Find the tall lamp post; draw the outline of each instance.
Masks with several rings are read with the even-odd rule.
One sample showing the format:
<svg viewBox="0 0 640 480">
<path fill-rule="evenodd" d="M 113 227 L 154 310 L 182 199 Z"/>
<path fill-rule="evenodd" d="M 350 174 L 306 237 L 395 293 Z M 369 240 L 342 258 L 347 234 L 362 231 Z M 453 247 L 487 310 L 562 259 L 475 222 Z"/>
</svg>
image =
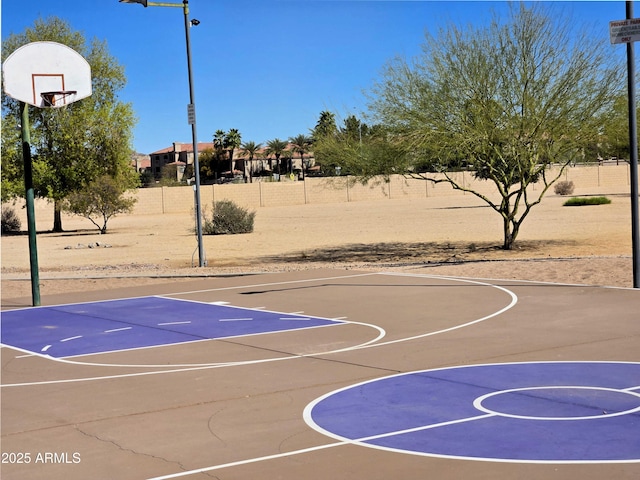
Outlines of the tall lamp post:
<svg viewBox="0 0 640 480">
<path fill-rule="evenodd" d="M 190 100 L 188 107 L 188 120 L 192 130 L 192 137 L 194 157 L 193 161 L 195 180 L 195 201 L 196 219 L 197 241 L 198 245 L 199 267 L 206 266 L 204 253 L 202 233 L 200 190 L 200 176 L 198 154 L 195 103 L 191 57 L 190 30 L 191 25 L 197 26 L 200 22 L 197 19 L 189 20 L 189 11 L 188 0 L 183 0 L 182 4 L 162 2 L 155 2 L 144 0 L 118 0 L 122 3 L 142 4 L 145 8 L 149 6 L 156 7 L 174 7 L 183 8 L 184 16 L 188 73 Z"/>
</svg>

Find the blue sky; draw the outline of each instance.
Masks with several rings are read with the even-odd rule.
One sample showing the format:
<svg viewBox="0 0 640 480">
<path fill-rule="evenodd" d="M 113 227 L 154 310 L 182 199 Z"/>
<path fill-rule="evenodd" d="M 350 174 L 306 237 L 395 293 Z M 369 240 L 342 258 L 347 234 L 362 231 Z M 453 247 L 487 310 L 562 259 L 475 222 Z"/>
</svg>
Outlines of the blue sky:
<svg viewBox="0 0 640 480">
<path fill-rule="evenodd" d="M 492 10 L 506 11 L 506 2 L 418 1 L 239 0 L 189 0 L 191 17 L 200 20 L 200 25 L 191 29 L 191 37 L 197 119 L 198 142 L 210 142 L 216 129 L 238 128 L 244 141 L 265 142 L 274 138 L 286 139 L 301 133 L 308 134 L 324 109 L 334 112 L 341 118 L 365 111 L 366 103 L 363 92 L 371 86 L 385 63 L 396 55 L 412 56 L 418 53 L 426 30 L 433 32 L 451 22 L 460 25 L 488 23 Z M 191 129 L 187 122 L 188 85 L 183 13 L 181 8 L 165 8 L 123 4 L 115 0 L 1 0 L 2 38 L 31 26 L 38 17 L 60 16 L 87 37 L 106 40 L 111 54 L 125 67 L 128 81 L 120 99 L 132 103 L 138 119 L 132 146 L 139 152 L 151 153 L 175 142 L 191 143 Z M 548 5 L 559 15 L 568 15 L 577 23 L 589 25 L 593 35 L 608 38 L 608 21 L 625 19 L 625 1 L 552 2 Z M 612 54 L 624 53 L 624 46 L 612 46 Z M 181 0 L 166 0 L 181 5 Z"/>
</svg>

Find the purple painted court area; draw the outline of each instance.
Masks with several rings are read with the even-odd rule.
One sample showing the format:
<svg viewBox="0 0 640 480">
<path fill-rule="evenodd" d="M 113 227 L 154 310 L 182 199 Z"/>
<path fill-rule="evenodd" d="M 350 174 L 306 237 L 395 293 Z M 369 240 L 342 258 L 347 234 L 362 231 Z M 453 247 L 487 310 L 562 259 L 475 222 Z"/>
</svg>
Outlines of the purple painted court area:
<svg viewBox="0 0 640 480">
<path fill-rule="evenodd" d="M 640 462 L 640 363 L 594 362 L 537 362 L 470 366 L 426 371 L 389 377 L 360 384 L 331 393 L 308 406 L 304 416 L 314 428 L 332 437 L 380 448 L 408 453 L 482 460 L 561 463 L 566 462 Z"/>
<path fill-rule="evenodd" d="M 2 344 L 35 353 L 47 355 L 58 358 L 196 341 L 206 339 L 216 339 L 341 324 L 344 322 L 295 314 L 288 314 L 158 297 L 145 297 L 132 299 L 23 309 L 1 312 L 1 332 Z"/>
</svg>

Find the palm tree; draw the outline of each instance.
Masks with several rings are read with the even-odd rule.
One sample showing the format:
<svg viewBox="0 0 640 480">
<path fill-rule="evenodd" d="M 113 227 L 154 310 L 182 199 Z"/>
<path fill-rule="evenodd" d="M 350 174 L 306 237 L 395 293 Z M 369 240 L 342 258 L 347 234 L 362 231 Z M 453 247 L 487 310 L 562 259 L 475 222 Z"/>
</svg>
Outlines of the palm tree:
<svg viewBox="0 0 640 480">
<path fill-rule="evenodd" d="M 235 149 L 241 145 L 241 135 L 239 131 L 235 128 L 229 130 L 225 136 L 224 140 L 225 148 L 229 152 L 229 156 L 230 168 L 231 175 L 233 175 L 234 169 L 233 154 Z"/>
<path fill-rule="evenodd" d="M 213 140 L 214 148 L 218 151 L 224 150 L 225 133 L 223 130 L 219 129 L 214 133 Z"/>
<path fill-rule="evenodd" d="M 253 141 L 249 141 L 241 144 L 241 152 L 242 156 L 248 156 L 249 164 L 249 176 L 250 184 L 252 181 L 252 162 L 254 157 L 258 150 L 262 148 L 262 143 L 256 143 Z"/>
<path fill-rule="evenodd" d="M 276 159 L 276 163 L 278 172 L 280 175 L 280 169 L 279 160 L 281 155 L 288 145 L 285 141 L 276 138 L 267 142 L 267 147 L 265 150 L 265 154 L 268 156 L 274 155 Z"/>
<path fill-rule="evenodd" d="M 309 152 L 312 141 L 311 138 L 303 134 L 298 135 L 290 138 L 289 141 L 291 143 L 293 151 L 300 154 L 301 158 L 301 162 L 302 178 L 304 181 L 305 175 L 304 154 Z"/>
<path fill-rule="evenodd" d="M 214 156 L 216 165 L 214 170 L 215 172 L 214 176 L 217 178 L 218 174 L 222 172 L 224 168 L 220 166 L 222 160 L 225 152 L 225 137 L 226 133 L 220 129 L 215 132 L 213 136 Z"/>
</svg>

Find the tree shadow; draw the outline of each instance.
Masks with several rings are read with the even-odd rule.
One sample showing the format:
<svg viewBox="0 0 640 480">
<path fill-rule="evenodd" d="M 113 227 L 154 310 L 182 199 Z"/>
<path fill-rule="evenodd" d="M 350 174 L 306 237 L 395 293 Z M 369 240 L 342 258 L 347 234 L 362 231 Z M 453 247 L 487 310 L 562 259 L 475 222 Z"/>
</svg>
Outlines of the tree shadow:
<svg viewBox="0 0 640 480">
<path fill-rule="evenodd" d="M 490 242 L 387 242 L 368 244 L 350 244 L 288 253 L 281 255 L 258 257 L 260 262 L 307 263 L 344 263 L 379 264 L 456 263 L 474 261 L 485 261 L 489 260 L 522 258 L 523 254 L 528 257 L 544 255 L 550 246 L 564 246 L 576 244 L 571 241 L 547 241 L 538 240 L 517 242 L 512 251 L 503 250 L 500 245 Z"/>
</svg>

